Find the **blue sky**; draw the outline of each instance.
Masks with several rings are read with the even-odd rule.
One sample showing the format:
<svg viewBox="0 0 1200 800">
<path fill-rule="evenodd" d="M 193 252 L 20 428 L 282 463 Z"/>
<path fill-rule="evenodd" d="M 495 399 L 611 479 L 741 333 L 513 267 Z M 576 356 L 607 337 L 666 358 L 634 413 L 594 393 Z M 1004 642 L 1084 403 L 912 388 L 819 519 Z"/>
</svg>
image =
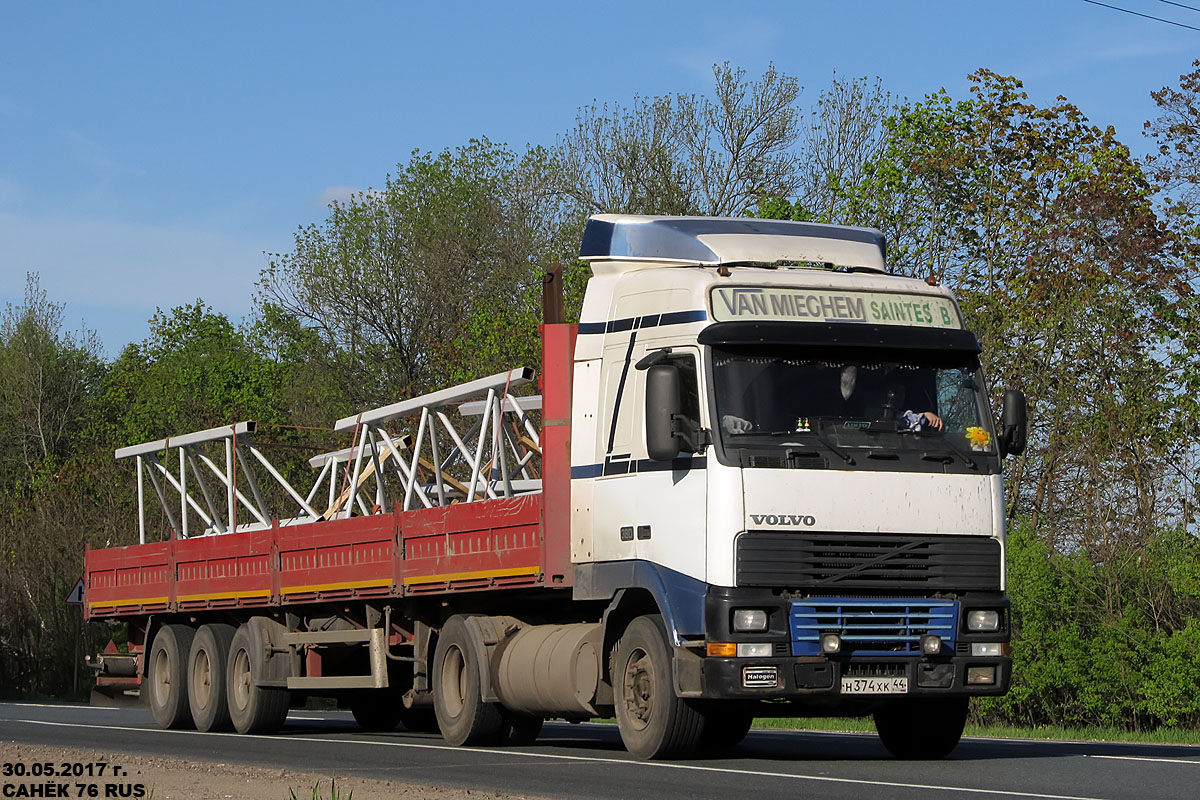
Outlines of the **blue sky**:
<svg viewBox="0 0 1200 800">
<path fill-rule="evenodd" d="M 966 75 L 981 66 L 1023 79 L 1033 100 L 1045 104 L 1064 94 L 1098 124 L 1111 124 L 1136 152 L 1146 152 L 1140 124 L 1155 114 L 1149 91 L 1174 84 L 1200 53 L 1200 34 L 1074 0 L 1031 2 L 803 2 L 672 2 L 403 4 L 399 2 L 77 3 L 0 0 L 0 304 L 21 301 L 26 271 L 36 271 L 52 299 L 66 304 L 69 326 L 96 329 L 112 356 L 127 342 L 144 338 L 152 312 L 202 298 L 237 321 L 248 313 L 265 253 L 289 249 L 296 227 L 323 219 L 328 198 L 379 184 L 413 149 L 440 150 L 482 135 L 519 149 L 528 143 L 548 143 L 569 127 L 579 106 L 595 101 L 627 104 L 634 96 L 710 90 L 712 63 L 729 60 L 755 76 L 770 62 L 803 84 L 806 107 L 833 76 L 879 76 L 892 94 L 916 98 L 943 87 L 954 96 L 966 95 Z M 1156 0 L 1106 0 L 1110 4 L 1200 27 L 1200 13 Z"/>
</svg>

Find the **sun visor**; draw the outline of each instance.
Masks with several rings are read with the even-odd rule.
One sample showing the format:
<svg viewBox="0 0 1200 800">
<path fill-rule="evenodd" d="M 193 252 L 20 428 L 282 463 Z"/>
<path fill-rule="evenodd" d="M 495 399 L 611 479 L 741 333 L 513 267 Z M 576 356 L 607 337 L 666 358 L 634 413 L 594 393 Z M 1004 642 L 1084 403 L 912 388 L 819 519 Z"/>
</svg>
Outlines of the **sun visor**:
<svg viewBox="0 0 1200 800">
<path fill-rule="evenodd" d="M 975 334 L 967 330 L 845 323 L 736 322 L 719 322 L 703 329 L 698 336 L 699 343 L 706 345 L 754 345 L 761 344 L 931 350 L 978 354 L 982 349 Z"/>
</svg>

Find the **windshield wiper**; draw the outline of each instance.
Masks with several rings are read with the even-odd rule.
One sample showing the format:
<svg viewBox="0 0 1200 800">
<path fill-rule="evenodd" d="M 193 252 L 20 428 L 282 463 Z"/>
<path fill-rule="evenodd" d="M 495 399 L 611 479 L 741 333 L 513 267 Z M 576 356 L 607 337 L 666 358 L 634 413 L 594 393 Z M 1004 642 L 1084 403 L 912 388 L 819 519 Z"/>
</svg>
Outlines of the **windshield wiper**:
<svg viewBox="0 0 1200 800">
<path fill-rule="evenodd" d="M 978 470 L 978 466 L 969 453 L 963 450 L 950 438 L 942 434 L 944 444 L 948 446 L 953 453 L 926 452 L 921 457 L 926 460 L 942 460 L 946 456 L 950 456 L 951 460 L 955 456 L 962 459 L 971 470 Z"/>
<path fill-rule="evenodd" d="M 856 464 L 855 460 L 850 456 L 842 451 L 831 442 L 824 434 L 821 428 L 820 422 L 812 427 L 812 431 L 820 443 L 826 447 L 829 451 L 841 459 L 847 464 L 853 466 Z"/>
</svg>

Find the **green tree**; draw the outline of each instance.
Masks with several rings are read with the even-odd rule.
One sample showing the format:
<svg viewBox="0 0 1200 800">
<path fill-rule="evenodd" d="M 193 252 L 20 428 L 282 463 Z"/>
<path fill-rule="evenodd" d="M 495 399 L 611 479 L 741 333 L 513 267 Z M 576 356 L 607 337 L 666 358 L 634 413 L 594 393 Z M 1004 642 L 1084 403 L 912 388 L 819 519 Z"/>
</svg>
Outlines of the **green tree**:
<svg viewBox="0 0 1200 800">
<path fill-rule="evenodd" d="M 87 331 L 75 335 L 63 330 L 64 307 L 49 300 L 35 275 L 29 275 L 22 305 L 9 305 L 0 319 L 0 580 L 0 681 L 3 691 L 50 692 L 70 691 L 72 673 L 78 668 L 73 647 L 77 636 L 77 609 L 64 607 L 63 598 L 80 573 L 87 533 L 86 502 L 90 463 L 74 454 L 90 414 L 94 412 L 93 393 L 103 373 L 96 337 Z"/>
<path fill-rule="evenodd" d="M 801 134 L 797 104 L 800 88 L 796 80 L 769 66 L 758 81 L 747 80 L 745 71 L 726 63 L 714 66 L 713 98 L 682 94 L 649 98 L 636 97 L 629 108 L 594 104 L 580 109 L 575 126 L 560 138 L 555 151 L 560 168 L 559 189 L 590 213 L 689 214 L 739 216 L 765 197 L 792 197 L 797 187 L 795 146 Z"/>
<path fill-rule="evenodd" d="M 578 224 L 547 186 L 550 155 L 536 147 L 520 157 L 501 146 L 480 139 L 464 147 L 435 154 L 415 152 L 381 190 L 362 192 L 345 203 L 332 203 L 327 221 L 297 231 L 293 252 L 273 256 L 260 284 L 260 299 L 268 322 L 290 317 L 319 338 L 306 346 L 312 355 L 320 348 L 343 394 L 356 408 L 371 407 L 439 387 L 447 376 L 479 361 L 468 327 L 493 321 L 507 325 L 526 314 L 532 289 L 540 286 L 542 268 L 560 258 L 564 230 L 577 243 Z M 537 328 L 510 330 L 518 352 L 523 352 Z M 297 332 L 285 324 L 277 326 L 276 338 Z M 498 337 L 504 328 L 493 326 L 490 330 Z"/>
</svg>

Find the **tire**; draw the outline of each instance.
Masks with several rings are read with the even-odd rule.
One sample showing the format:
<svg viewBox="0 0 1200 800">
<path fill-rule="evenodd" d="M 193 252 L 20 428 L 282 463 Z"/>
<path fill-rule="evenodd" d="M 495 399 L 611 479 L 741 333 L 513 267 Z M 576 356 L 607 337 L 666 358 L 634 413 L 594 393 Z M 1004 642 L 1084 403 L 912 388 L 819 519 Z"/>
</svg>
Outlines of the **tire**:
<svg viewBox="0 0 1200 800">
<path fill-rule="evenodd" d="M 394 730 L 401 720 L 403 708 L 400 696 L 392 692 L 371 692 L 360 699 L 352 702 L 350 708 L 356 722 L 362 730 L 370 732 L 385 732 Z"/>
<path fill-rule="evenodd" d="M 230 647 L 226 678 L 228 709 L 233 726 L 238 733 L 270 733 L 278 731 L 286 719 L 290 700 L 290 692 L 285 688 L 256 686 L 252 679 L 252 673 L 261 670 L 264 656 L 249 625 L 244 623 L 236 630 Z"/>
<path fill-rule="evenodd" d="M 500 743 L 504 745 L 520 746 L 533 744 L 539 736 L 544 724 L 544 718 L 540 716 L 517 712 L 510 712 L 506 711 L 504 715 L 504 724 L 501 732 Z"/>
<path fill-rule="evenodd" d="M 227 731 L 232 729 L 226 693 L 227 665 L 231 643 L 235 634 L 235 628 L 227 624 L 209 624 L 201 627 L 194 637 L 188 656 L 188 695 L 190 711 L 196 727 L 200 731 Z"/>
<path fill-rule="evenodd" d="M 400 712 L 400 721 L 406 730 L 413 732 L 428 733 L 439 733 L 439 726 L 434 707 L 419 707 L 409 708 L 401 706 Z"/>
<path fill-rule="evenodd" d="M 194 727 L 188 699 L 187 683 L 187 663 L 195 632 L 191 627 L 179 624 L 169 624 L 161 627 L 155 636 L 151 650 L 146 676 L 149 704 L 157 725 L 164 729 L 180 729 Z"/>
<path fill-rule="evenodd" d="M 703 707 L 704 725 L 700 739 L 701 745 L 708 749 L 715 751 L 731 748 L 743 741 L 752 726 L 754 716 L 752 712 L 735 706 L 731 707 L 726 704 L 711 703 Z"/>
<path fill-rule="evenodd" d="M 944 758 L 955 749 L 961 737 L 968 712 L 968 698 L 932 698 L 928 699 L 908 699 L 891 702 L 875 712 L 874 717 L 877 731 L 884 747 L 896 758 L 910 760 L 930 760 Z"/>
<path fill-rule="evenodd" d="M 480 690 L 480 669 L 463 616 L 454 616 L 449 619 L 440 632 L 434 656 L 433 679 L 434 708 L 439 728 L 445 741 L 454 746 L 495 743 L 500 737 L 504 723 L 502 711 L 499 703 L 483 703 Z"/>
<path fill-rule="evenodd" d="M 696 705 L 675 695 L 672 676 L 672 663 L 661 616 L 640 616 L 630 623 L 616 645 L 612 674 L 614 687 L 616 716 L 621 736 L 627 750 L 638 759 L 686 757 L 695 751 L 700 742 L 705 720 Z"/>
</svg>

